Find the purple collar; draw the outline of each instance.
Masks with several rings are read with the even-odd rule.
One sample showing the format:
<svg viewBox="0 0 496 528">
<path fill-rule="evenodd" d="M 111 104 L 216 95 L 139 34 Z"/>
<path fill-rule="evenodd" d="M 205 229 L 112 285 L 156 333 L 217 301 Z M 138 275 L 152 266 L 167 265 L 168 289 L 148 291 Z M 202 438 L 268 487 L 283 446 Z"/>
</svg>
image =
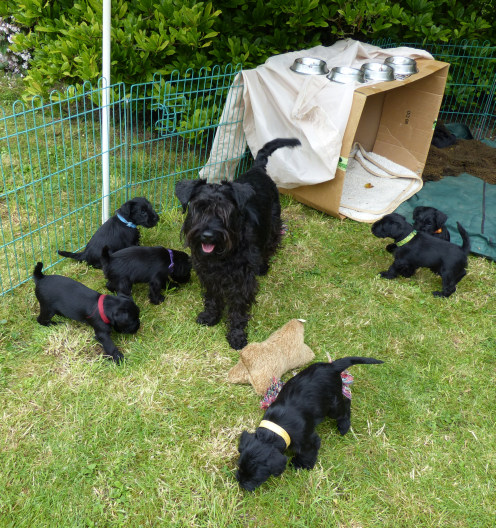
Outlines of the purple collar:
<svg viewBox="0 0 496 528">
<path fill-rule="evenodd" d="M 173 251 L 171 249 L 167 249 L 168 253 L 169 251 L 170 259 L 170 264 L 167 271 L 172 272 L 174 268 Z"/>
</svg>

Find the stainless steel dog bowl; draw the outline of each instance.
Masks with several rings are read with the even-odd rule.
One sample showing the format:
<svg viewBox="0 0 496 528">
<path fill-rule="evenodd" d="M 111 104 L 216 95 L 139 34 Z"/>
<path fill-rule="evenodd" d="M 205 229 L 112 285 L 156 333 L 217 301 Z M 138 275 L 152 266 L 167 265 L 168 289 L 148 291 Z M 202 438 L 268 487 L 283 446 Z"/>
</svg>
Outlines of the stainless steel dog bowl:
<svg viewBox="0 0 496 528">
<path fill-rule="evenodd" d="M 418 72 L 418 69 L 415 60 L 407 57 L 397 56 L 393 56 L 385 59 L 384 63 L 392 67 L 394 71 L 395 76 L 401 75 L 402 76 L 408 76 Z"/>
<path fill-rule="evenodd" d="M 371 62 L 362 65 L 361 70 L 363 73 L 365 81 L 373 80 L 378 81 L 390 81 L 394 80 L 394 71 L 392 67 L 386 64 L 382 63 L 375 62 Z"/>
<path fill-rule="evenodd" d="M 364 80 L 362 71 L 358 69 L 349 67 L 335 67 L 331 69 L 331 73 L 327 76 L 329 80 L 340 83 L 344 84 L 354 82 L 363 82 Z"/>
<path fill-rule="evenodd" d="M 295 72 L 300 74 L 313 75 L 327 75 L 329 72 L 327 65 L 325 61 L 317 58 L 307 57 L 303 57 L 301 58 L 297 58 L 294 62 L 290 67 L 291 70 Z"/>
</svg>

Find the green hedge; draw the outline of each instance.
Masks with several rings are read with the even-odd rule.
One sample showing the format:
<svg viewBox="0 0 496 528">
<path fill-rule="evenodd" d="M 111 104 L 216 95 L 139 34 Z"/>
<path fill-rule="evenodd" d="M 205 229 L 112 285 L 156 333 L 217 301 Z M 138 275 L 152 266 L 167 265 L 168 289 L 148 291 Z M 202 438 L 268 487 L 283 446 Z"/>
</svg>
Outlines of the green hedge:
<svg viewBox="0 0 496 528">
<path fill-rule="evenodd" d="M 408 0 L 401 2 L 386 0 L 268 0 L 215 0 L 197 3 L 193 0 L 112 0 L 112 82 L 138 83 L 151 80 L 153 73 L 158 72 L 166 74 L 177 68 L 182 74 L 188 69 L 210 68 L 213 64 L 240 63 L 247 69 L 262 63 L 271 55 L 310 47 L 320 44 L 329 45 L 342 38 L 350 37 L 365 41 L 388 37 L 396 41 L 446 42 L 451 40 L 481 38 L 490 40 L 496 44 L 496 0 L 478 0 L 468 3 L 464 0 Z M 102 0 L 11 0 L 0 3 L 0 17 L 11 17 L 24 31 L 14 37 L 13 51 L 31 51 L 30 67 L 26 79 L 26 94 L 44 94 L 60 82 L 77 86 L 84 81 L 95 81 L 101 74 Z"/>
</svg>

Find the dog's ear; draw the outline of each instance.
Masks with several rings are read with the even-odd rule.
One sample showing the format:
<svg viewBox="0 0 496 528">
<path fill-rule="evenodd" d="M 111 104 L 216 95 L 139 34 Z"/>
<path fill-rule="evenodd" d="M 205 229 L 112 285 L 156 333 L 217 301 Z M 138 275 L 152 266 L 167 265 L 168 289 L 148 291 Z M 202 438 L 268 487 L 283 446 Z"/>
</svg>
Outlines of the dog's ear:
<svg viewBox="0 0 496 528">
<path fill-rule="evenodd" d="M 286 467 L 287 461 L 287 456 L 286 456 L 276 449 L 273 449 L 269 461 L 269 468 L 272 475 L 277 476 L 281 475 L 284 471 Z"/>
<path fill-rule="evenodd" d="M 435 215 L 436 227 L 439 228 L 443 227 L 446 222 L 448 217 L 446 214 L 439 210 L 438 209 L 435 213 Z"/>
<path fill-rule="evenodd" d="M 133 200 L 129 200 L 122 205 L 121 206 L 118 210 L 118 213 L 122 215 L 126 220 L 130 218 L 132 206 L 134 204 Z"/>
<path fill-rule="evenodd" d="M 247 184 L 238 183 L 234 182 L 232 185 L 232 189 L 235 201 L 239 209 L 242 210 L 250 199 L 255 196 L 255 191 L 251 185 Z"/>
<path fill-rule="evenodd" d="M 205 180 L 181 180 L 176 183 L 175 189 L 175 193 L 182 206 L 183 212 L 184 213 L 186 212 L 187 206 L 195 189 L 197 186 L 205 183 Z"/>
<path fill-rule="evenodd" d="M 241 435 L 238 447 L 238 452 L 242 454 L 242 451 L 246 449 L 246 447 L 250 444 L 253 439 L 255 435 L 254 433 L 250 433 L 246 431 L 243 431 Z"/>
</svg>

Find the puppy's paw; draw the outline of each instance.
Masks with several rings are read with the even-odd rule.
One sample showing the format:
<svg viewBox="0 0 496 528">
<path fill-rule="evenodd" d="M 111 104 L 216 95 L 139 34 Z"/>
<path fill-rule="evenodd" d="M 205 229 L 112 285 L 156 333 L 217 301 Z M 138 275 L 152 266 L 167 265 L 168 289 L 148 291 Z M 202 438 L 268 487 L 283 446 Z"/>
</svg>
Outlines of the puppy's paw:
<svg viewBox="0 0 496 528">
<path fill-rule="evenodd" d="M 302 459 L 297 456 L 294 456 L 290 463 L 293 468 L 297 470 L 302 469 L 310 470 L 311 469 L 315 466 L 315 462 L 313 463 L 306 461 Z"/>
<path fill-rule="evenodd" d="M 51 320 L 47 321 L 39 320 L 41 319 L 37 318 L 37 322 L 41 325 L 46 326 L 51 326 L 59 324 L 56 322 Z"/>
<path fill-rule="evenodd" d="M 157 295 L 159 296 L 150 297 L 149 299 L 152 304 L 158 305 L 162 303 L 165 299 L 165 296 L 161 295 Z"/>
<path fill-rule="evenodd" d="M 341 435 L 344 435 L 349 431 L 351 423 L 349 418 L 344 418 L 337 421 L 337 426 L 338 430 Z"/>
<path fill-rule="evenodd" d="M 382 278 L 389 279 L 393 279 L 397 276 L 387 271 L 383 271 L 379 273 Z"/>
<path fill-rule="evenodd" d="M 432 292 L 433 296 L 438 297 L 442 297 L 446 298 L 450 296 L 453 292 L 452 292 L 434 291 Z"/>
<path fill-rule="evenodd" d="M 110 291 L 114 293 L 116 292 L 116 289 L 114 285 L 110 282 L 110 281 L 106 283 L 106 288 Z"/>
<path fill-rule="evenodd" d="M 236 350 L 240 350 L 244 348 L 248 343 L 248 341 L 245 332 L 241 330 L 231 330 L 227 335 L 227 340 L 231 347 Z"/>
<path fill-rule="evenodd" d="M 390 253 L 393 253 L 397 246 L 395 243 L 390 243 L 392 244 L 388 244 L 385 249 Z"/>
<path fill-rule="evenodd" d="M 269 268 L 269 264 L 263 263 L 265 264 L 260 265 L 258 271 L 257 275 L 260 276 L 265 276 L 268 272 Z"/>
<path fill-rule="evenodd" d="M 217 324 L 220 320 L 220 316 L 217 314 L 211 314 L 213 313 L 206 311 L 204 311 L 199 314 L 198 315 L 196 321 L 199 324 L 209 326 L 213 326 Z"/>
<path fill-rule="evenodd" d="M 120 351 L 116 351 L 111 354 L 107 355 L 105 355 L 105 357 L 111 360 L 115 363 L 117 364 L 121 364 L 124 360 L 124 356 Z"/>
</svg>

